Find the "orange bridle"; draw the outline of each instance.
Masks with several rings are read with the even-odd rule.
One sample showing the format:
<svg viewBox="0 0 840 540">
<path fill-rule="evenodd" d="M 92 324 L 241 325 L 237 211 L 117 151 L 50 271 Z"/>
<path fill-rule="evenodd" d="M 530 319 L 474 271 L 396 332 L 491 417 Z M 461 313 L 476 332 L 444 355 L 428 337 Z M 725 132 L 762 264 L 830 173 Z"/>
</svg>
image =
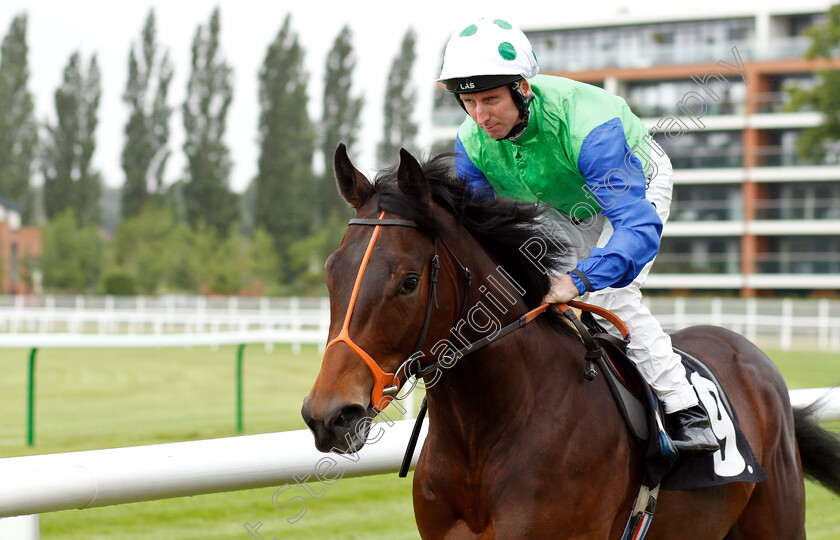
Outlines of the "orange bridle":
<svg viewBox="0 0 840 540">
<path fill-rule="evenodd" d="M 385 210 L 376 218 L 355 218 L 350 220 L 348 225 L 363 225 L 374 226 L 374 230 L 363 256 L 351 294 L 343 324 L 337 336 L 328 342 L 325 352 L 338 342 L 344 342 L 359 356 L 368 368 L 375 381 L 371 393 L 371 406 L 377 413 L 385 408 L 396 396 L 402 384 L 398 374 L 401 369 L 394 373 L 386 373 L 368 353 L 353 341 L 349 333 L 349 325 L 364 275 L 382 226 L 392 225 L 418 228 L 417 224 L 409 220 L 394 218 L 385 218 Z M 485 346 L 494 341 L 528 324 L 544 312 L 551 304 L 542 304 L 501 329 L 495 336 L 482 338 L 454 352 L 452 356 L 418 369 L 411 375 L 417 378 L 424 377 L 441 368 L 445 360 L 450 363 Z M 424 323 L 415 350 L 401 367 L 408 363 L 423 346 L 429 325 L 431 312 L 440 265 L 437 253 L 437 237 L 435 243 L 435 252 L 432 258 L 429 280 L 429 292 Z M 624 323 L 612 313 L 602 308 L 581 302 L 571 301 L 566 304 L 557 304 L 559 310 L 572 321 L 577 319 L 569 309 L 570 306 L 595 313 L 607 319 L 620 330 L 625 341 L 629 341 L 629 331 Z M 464 272 L 464 288 L 469 288 L 471 281 L 470 270 L 461 263 L 446 243 L 441 240 L 454 261 Z M 595 373 L 593 363 L 588 360 L 586 372 L 589 380 Z"/>
<path fill-rule="evenodd" d="M 374 230 L 361 262 L 353 288 L 344 321 L 339 334 L 328 343 L 325 352 L 338 342 L 344 342 L 360 357 L 370 371 L 374 379 L 374 383 L 371 393 L 371 405 L 375 411 L 379 412 L 383 409 L 394 399 L 400 388 L 401 383 L 397 373 L 385 373 L 373 358 L 353 340 L 349 334 L 349 326 L 364 274 L 371 257 L 374 246 L 383 225 L 395 225 L 413 227 L 418 227 L 414 222 L 400 219 L 385 219 L 383 210 L 377 219 L 351 219 L 348 225 L 374 225 Z M 432 289 L 430 293 L 429 304 L 427 308 L 426 317 L 418 348 L 422 346 L 428 324 L 432 297 Z M 431 278 L 433 285 L 437 278 L 436 266 L 433 266 Z M 433 265 L 437 265 L 437 254 L 433 259 Z"/>
</svg>

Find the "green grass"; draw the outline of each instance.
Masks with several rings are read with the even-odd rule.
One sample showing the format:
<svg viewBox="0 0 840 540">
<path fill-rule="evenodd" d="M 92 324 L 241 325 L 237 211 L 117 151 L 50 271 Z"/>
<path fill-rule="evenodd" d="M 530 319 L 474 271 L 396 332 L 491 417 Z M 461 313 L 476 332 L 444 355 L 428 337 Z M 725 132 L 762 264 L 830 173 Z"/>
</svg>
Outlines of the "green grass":
<svg viewBox="0 0 840 540">
<path fill-rule="evenodd" d="M 28 350 L 0 350 L 0 457 L 148 444 L 236 435 L 235 396 L 235 347 L 223 347 L 215 351 L 203 347 L 191 349 L 165 348 L 158 349 L 40 350 L 37 356 L 35 448 L 26 447 L 26 378 Z M 395 474 L 352 479 L 347 478 L 324 488 L 321 498 L 308 497 L 308 512 L 293 525 L 286 522 L 293 510 L 280 511 L 271 506 L 273 489 L 261 489 L 90 509 L 48 513 L 40 516 L 42 536 L 45 540 L 118 539 L 211 539 L 248 538 L 244 524 L 261 522 L 260 534 L 266 539 L 417 539 L 411 501 L 411 479 L 399 479 Z M 308 391 L 320 367 L 320 354 L 313 346 L 296 355 L 283 345 L 268 353 L 260 345 L 247 346 L 244 357 L 245 433 L 261 433 L 305 428 L 299 414 L 302 398 Z M 800 352 L 770 352 L 792 389 L 827 386 L 840 383 L 840 364 L 835 353 Z M 837 496 L 809 482 L 808 489 L 807 523 L 809 539 L 840 538 L 840 515 Z"/>
<path fill-rule="evenodd" d="M 255 526 L 260 523 L 259 533 L 265 538 L 318 540 L 325 539 L 417 539 L 411 500 L 411 480 L 382 475 L 372 477 L 344 479 L 324 489 L 321 499 L 309 498 L 309 507 L 305 515 L 292 525 L 284 520 L 294 515 L 294 510 L 278 511 L 271 504 L 273 489 L 262 489 L 140 503 L 119 506 L 58 512 L 40 515 L 42 540 L 63 539 L 108 540 L 116 539 L 201 540 L 248 538 L 245 523 Z"/>
</svg>

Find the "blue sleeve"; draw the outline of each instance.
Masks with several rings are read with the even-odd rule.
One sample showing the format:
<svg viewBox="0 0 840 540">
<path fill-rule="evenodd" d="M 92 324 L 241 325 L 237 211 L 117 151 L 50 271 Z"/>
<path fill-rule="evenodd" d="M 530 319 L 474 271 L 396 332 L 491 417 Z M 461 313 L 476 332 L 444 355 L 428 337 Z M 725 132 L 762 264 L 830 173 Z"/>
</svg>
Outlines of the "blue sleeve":
<svg viewBox="0 0 840 540">
<path fill-rule="evenodd" d="M 578 160 L 578 167 L 585 178 L 590 194 L 602 209 L 602 214 L 610 221 L 614 232 L 605 247 L 592 249 L 590 257 L 579 262 L 575 267 L 589 279 L 591 291 L 629 285 L 658 252 L 663 225 L 653 204 L 645 198 L 646 181 L 641 162 L 630 150 L 620 118 L 615 118 L 594 129 L 584 140 Z M 571 277 L 581 293 L 587 290 L 582 280 L 573 273 Z"/>
<path fill-rule="evenodd" d="M 467 186 L 476 198 L 481 197 L 494 198 L 494 190 L 482 171 L 474 164 L 467 154 L 460 137 L 457 136 L 455 146 L 455 160 L 456 174 Z"/>
</svg>

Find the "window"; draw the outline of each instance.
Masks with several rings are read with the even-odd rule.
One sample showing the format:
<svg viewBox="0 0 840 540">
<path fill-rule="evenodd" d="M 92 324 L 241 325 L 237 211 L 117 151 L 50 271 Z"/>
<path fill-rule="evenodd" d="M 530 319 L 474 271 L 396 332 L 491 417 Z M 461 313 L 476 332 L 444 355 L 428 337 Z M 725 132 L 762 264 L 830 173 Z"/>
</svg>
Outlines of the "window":
<svg viewBox="0 0 840 540">
<path fill-rule="evenodd" d="M 10 246 L 10 281 L 15 282 L 19 280 L 18 269 L 18 246 L 17 242 L 12 242 Z"/>
<path fill-rule="evenodd" d="M 743 203 L 742 192 L 740 184 L 718 184 L 714 185 L 675 185 L 670 220 L 677 221 L 735 221 L 743 219 Z"/>
<path fill-rule="evenodd" d="M 685 132 L 677 138 L 669 138 L 661 134 L 656 134 L 655 139 L 667 152 L 675 168 L 724 168 L 741 167 L 743 163 L 743 156 L 742 133 L 738 131 L 723 131 L 719 132 L 703 131 Z"/>
<path fill-rule="evenodd" d="M 834 220 L 840 219 L 840 182 L 787 182 L 789 183 L 768 184 L 765 188 L 761 197 L 755 204 L 756 218 L 763 220 Z"/>
<path fill-rule="evenodd" d="M 787 18 L 786 31 L 786 35 L 789 37 L 794 37 L 802 35 L 810 27 L 815 24 L 817 24 L 825 18 L 824 14 L 803 14 L 801 15 L 792 15 Z"/>
<path fill-rule="evenodd" d="M 766 250 L 756 256 L 758 271 L 762 273 L 824 274 L 833 274 L 840 273 L 840 239 L 836 236 L 783 236 L 767 238 Z"/>
<path fill-rule="evenodd" d="M 740 238 L 736 237 L 729 238 L 709 237 L 677 238 L 663 237 L 660 250 L 653 267 L 653 271 L 659 273 L 698 273 L 735 274 L 740 272 Z"/>
</svg>

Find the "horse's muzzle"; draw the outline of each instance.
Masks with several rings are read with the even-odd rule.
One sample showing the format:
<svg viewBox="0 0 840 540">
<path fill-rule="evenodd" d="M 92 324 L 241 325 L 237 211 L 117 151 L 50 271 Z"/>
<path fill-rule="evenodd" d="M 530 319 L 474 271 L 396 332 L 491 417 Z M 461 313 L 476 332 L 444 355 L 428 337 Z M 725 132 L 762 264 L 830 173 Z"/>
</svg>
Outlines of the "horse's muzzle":
<svg viewBox="0 0 840 540">
<path fill-rule="evenodd" d="M 375 412 L 370 408 L 366 409 L 362 406 L 357 404 L 340 404 L 328 407 L 321 418 L 311 408 L 311 400 L 307 398 L 304 402 L 301 413 L 304 420 L 314 435 L 316 448 L 321 452 L 354 453 L 363 447 L 367 438 Z"/>
</svg>

